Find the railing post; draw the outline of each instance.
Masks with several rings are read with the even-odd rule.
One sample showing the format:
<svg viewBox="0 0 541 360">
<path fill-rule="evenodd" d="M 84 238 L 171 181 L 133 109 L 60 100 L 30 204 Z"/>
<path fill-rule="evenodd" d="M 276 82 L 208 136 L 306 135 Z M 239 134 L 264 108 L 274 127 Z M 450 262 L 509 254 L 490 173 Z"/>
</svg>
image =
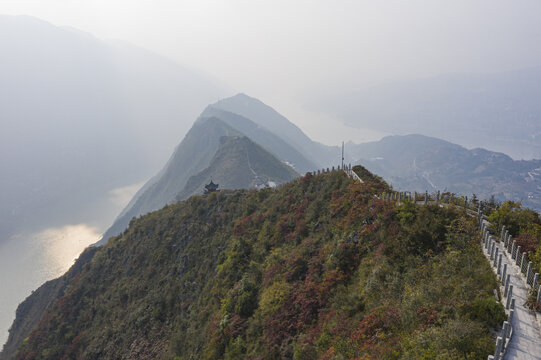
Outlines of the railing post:
<svg viewBox="0 0 541 360">
<path fill-rule="evenodd" d="M 503 342 L 502 344 L 502 348 L 505 349 L 507 340 L 509 336 L 510 330 L 510 326 L 508 321 L 504 321 L 503 323 L 502 332 L 502 338 Z"/>
<path fill-rule="evenodd" d="M 509 288 L 507 296 L 506 306 L 506 310 L 509 310 L 511 305 L 511 301 L 513 293 L 513 285 L 510 285 Z"/>
<path fill-rule="evenodd" d="M 502 337 L 498 337 L 496 343 L 495 353 L 494 356 L 494 360 L 500 360 L 500 356 L 502 348 Z"/>
<path fill-rule="evenodd" d="M 504 291 L 504 297 L 507 298 L 508 296 L 510 284 L 510 274 L 507 274 L 506 277 Z"/>
<path fill-rule="evenodd" d="M 519 268 L 521 273 L 525 273 L 525 266 L 527 259 L 527 254 L 528 253 L 524 252 L 521 259 Z"/>
<path fill-rule="evenodd" d="M 502 257 L 503 254 L 501 252 L 498 257 L 497 268 L 497 275 L 500 276 L 501 274 Z"/>
<path fill-rule="evenodd" d="M 506 284 L 506 280 L 505 282 L 506 278 L 505 280 L 507 273 L 507 264 L 504 264 L 503 268 L 503 272 L 501 278 L 502 282 L 502 286 L 505 286 Z"/>
<path fill-rule="evenodd" d="M 530 261 L 529 260 L 527 269 L 526 280 L 527 284 L 530 284 L 530 278 L 532 275 L 532 261 Z"/>
</svg>

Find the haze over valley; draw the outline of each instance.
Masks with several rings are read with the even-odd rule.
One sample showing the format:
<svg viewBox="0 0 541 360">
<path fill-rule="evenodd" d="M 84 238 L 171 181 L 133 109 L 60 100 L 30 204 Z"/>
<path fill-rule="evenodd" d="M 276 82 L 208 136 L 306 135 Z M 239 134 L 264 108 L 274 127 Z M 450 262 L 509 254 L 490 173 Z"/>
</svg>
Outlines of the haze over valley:
<svg viewBox="0 0 541 360">
<path fill-rule="evenodd" d="M 374 359 L 390 350 L 412 359 L 422 355 L 419 337 L 399 349 L 381 342 L 361 351 L 363 333 L 356 322 L 374 315 L 394 320 L 395 312 L 405 319 L 413 311 L 443 313 L 432 297 L 422 311 L 409 304 L 389 302 L 376 293 L 407 299 L 406 289 L 396 285 L 410 280 L 367 279 L 368 274 L 391 273 L 392 262 L 400 262 L 410 276 L 420 276 L 423 260 L 450 271 L 442 261 L 459 253 L 459 262 L 480 255 L 446 240 L 464 235 L 472 245 L 477 236 L 468 220 L 449 205 L 382 203 L 382 194 L 397 191 L 452 194 L 456 199 L 475 199 L 500 232 L 504 224 L 514 237 L 529 244 L 533 271 L 541 266 L 534 254 L 541 248 L 541 54 L 540 4 L 530 0 L 510 5 L 502 0 L 453 3 L 346 1 L 340 6 L 323 1 L 275 2 L 217 1 L 213 0 L 116 2 L 77 0 L 69 6 L 58 0 L 8 0 L 0 5 L 0 316 L 0 360 L 19 356 L 112 358 L 127 352 L 132 359 L 174 356 L 249 358 L 264 353 L 270 358 L 332 354 L 319 331 L 340 320 L 332 315 L 346 311 L 356 350 L 341 352 L 343 358 L 365 355 Z M 493 296 L 492 273 L 477 263 L 465 276 L 473 282 L 452 317 L 458 322 L 469 316 L 471 339 L 483 339 L 474 350 L 485 357 L 497 325 L 471 315 L 472 301 Z M 400 259 L 377 239 L 387 238 L 411 258 Z M 284 298 L 307 309 L 305 327 L 299 313 L 284 306 Z M 415 320 L 403 320 L 403 333 L 422 334 Z M 425 320 L 438 331 L 454 324 Z M 336 330 L 332 341 L 350 341 Z M 425 295 L 422 281 L 409 284 Z M 309 296 L 317 299 L 317 306 L 302 303 Z M 356 166 L 354 173 L 342 171 L 344 164 Z M 364 256 L 381 259 L 381 269 Z M 124 325 L 126 334 L 110 330 Z M 441 281 L 434 271 L 429 283 Z M 318 335 L 320 348 L 310 348 Z M 428 230 L 417 238 L 419 226 Z M 215 329 L 225 323 L 222 335 Z"/>
</svg>

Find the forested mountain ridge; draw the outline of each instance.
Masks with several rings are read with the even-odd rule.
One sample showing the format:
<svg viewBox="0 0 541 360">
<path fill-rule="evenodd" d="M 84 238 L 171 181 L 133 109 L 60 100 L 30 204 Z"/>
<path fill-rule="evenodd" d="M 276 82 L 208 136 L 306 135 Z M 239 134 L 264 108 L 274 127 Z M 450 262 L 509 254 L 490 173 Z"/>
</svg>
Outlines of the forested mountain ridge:
<svg viewBox="0 0 541 360">
<path fill-rule="evenodd" d="M 223 359 L 255 358 L 262 359 L 288 358 L 303 359 L 361 358 L 376 359 L 462 358 L 484 359 L 495 349 L 490 329 L 500 323 L 503 311 L 492 295 L 496 280 L 479 248 L 479 237 L 474 219 L 456 209 L 383 202 L 376 196 L 389 188 L 375 177 L 363 176 L 364 183 L 355 183 L 341 171 L 314 176 L 309 174 L 279 188 L 247 191 L 223 191 L 178 202 L 132 221 L 126 231 L 96 250 L 95 255 L 70 282 L 65 295 L 56 302 L 22 346 L 17 359 L 112 359 L 121 357 L 128 359 L 192 358 Z"/>
</svg>

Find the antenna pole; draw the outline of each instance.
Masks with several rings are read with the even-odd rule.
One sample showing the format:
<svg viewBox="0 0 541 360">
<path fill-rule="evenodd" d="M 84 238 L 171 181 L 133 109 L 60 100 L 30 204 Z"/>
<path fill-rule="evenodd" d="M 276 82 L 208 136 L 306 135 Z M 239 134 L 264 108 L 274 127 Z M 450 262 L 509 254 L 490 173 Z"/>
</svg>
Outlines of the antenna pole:
<svg viewBox="0 0 541 360">
<path fill-rule="evenodd" d="M 341 164 L 343 170 L 344 167 L 344 142 L 342 142 L 342 153 Z"/>
</svg>

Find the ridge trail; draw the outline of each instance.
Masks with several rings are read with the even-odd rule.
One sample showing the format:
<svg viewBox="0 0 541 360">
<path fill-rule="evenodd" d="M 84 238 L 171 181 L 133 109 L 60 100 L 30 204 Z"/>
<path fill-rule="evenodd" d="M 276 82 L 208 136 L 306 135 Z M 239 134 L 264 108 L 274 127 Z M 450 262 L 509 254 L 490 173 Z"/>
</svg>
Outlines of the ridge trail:
<svg viewBox="0 0 541 360">
<path fill-rule="evenodd" d="M 506 264 L 510 274 L 510 283 L 513 287 L 513 298 L 515 298 L 515 305 L 514 316 L 512 320 L 513 335 L 508 345 L 503 359 L 508 360 L 514 359 L 525 360 L 541 360 L 541 330 L 535 313 L 525 306 L 529 291 L 519 270 L 511 256 L 504 248 L 502 242 L 495 242 L 500 254 L 505 254 L 502 257 L 502 267 Z M 482 221 L 486 226 L 491 225 L 486 219 Z"/>
</svg>

